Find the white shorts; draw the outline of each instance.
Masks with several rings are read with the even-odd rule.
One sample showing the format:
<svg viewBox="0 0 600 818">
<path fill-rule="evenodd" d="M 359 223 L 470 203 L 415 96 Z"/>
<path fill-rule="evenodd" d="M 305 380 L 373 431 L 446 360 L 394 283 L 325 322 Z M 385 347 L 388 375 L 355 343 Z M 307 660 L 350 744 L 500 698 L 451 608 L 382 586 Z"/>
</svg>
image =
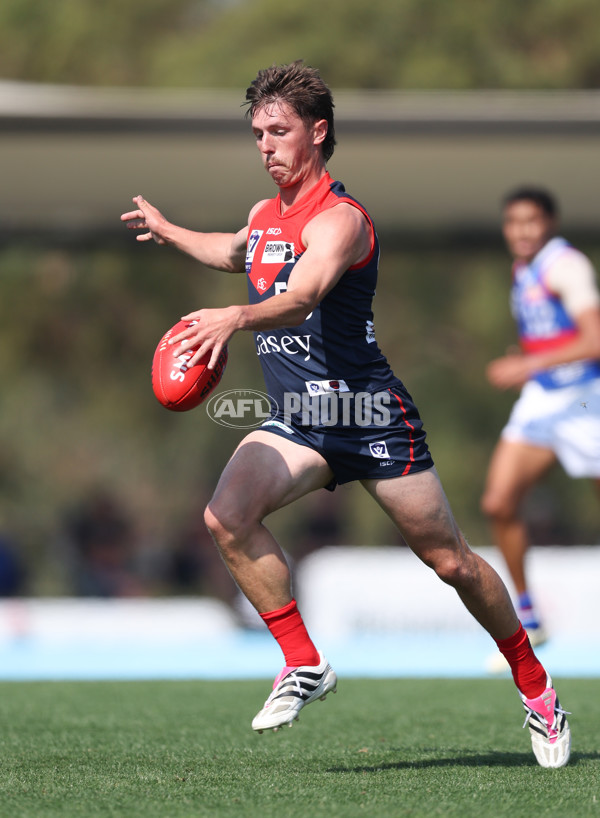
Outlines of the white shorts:
<svg viewBox="0 0 600 818">
<path fill-rule="evenodd" d="M 513 408 L 507 424 L 500 435 L 506 440 L 527 443 L 552 450 L 568 475 L 577 478 L 583 477 L 600 478 L 600 378 L 582 384 L 551 390 L 546 389 L 533 380 L 526 384 Z"/>
</svg>

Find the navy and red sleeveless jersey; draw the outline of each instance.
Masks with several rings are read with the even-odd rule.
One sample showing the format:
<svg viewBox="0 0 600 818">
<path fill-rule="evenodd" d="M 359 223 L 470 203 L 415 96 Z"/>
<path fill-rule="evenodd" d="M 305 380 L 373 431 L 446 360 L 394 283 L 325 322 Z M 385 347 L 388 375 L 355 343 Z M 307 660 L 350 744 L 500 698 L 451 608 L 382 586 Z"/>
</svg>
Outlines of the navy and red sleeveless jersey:
<svg viewBox="0 0 600 818">
<path fill-rule="evenodd" d="M 247 245 L 246 268 L 250 303 L 258 303 L 285 290 L 292 270 L 305 251 L 301 238 L 305 225 L 322 211 L 342 203 L 348 203 L 358 208 L 370 222 L 372 231 L 371 251 L 365 261 L 348 269 L 302 324 L 298 326 L 255 332 L 255 342 L 269 396 L 281 407 L 285 392 L 316 394 L 339 391 L 373 393 L 389 385 L 395 378 L 375 339 L 372 306 L 378 272 L 379 242 L 370 218 L 362 205 L 346 193 L 344 186 L 326 174 L 314 187 L 282 215 L 279 196 L 266 202 L 251 220 Z"/>
</svg>

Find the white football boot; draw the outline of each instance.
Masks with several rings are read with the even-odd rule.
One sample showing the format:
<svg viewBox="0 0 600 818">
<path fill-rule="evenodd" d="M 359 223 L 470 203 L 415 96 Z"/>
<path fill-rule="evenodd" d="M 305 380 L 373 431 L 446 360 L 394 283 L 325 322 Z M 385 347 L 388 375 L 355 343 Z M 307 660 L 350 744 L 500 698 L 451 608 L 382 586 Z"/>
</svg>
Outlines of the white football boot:
<svg viewBox="0 0 600 818">
<path fill-rule="evenodd" d="M 260 711 L 252 721 L 252 729 L 260 733 L 271 728 L 274 732 L 286 724 L 291 727 L 303 707 L 318 699 L 324 700 L 329 692 L 336 693 L 337 679 L 335 672 L 320 652 L 319 655 L 321 660 L 318 666 L 284 667 L 273 683 L 273 690 Z"/>
<path fill-rule="evenodd" d="M 562 709 L 560 705 L 550 677 L 548 675 L 546 688 L 542 694 L 534 699 L 529 699 L 520 694 L 527 715 L 523 727 L 528 725 L 530 731 L 533 751 L 537 761 L 543 768 L 558 768 L 564 766 L 568 763 L 570 755 L 571 737 L 570 729 L 566 716 L 569 712 Z"/>
</svg>

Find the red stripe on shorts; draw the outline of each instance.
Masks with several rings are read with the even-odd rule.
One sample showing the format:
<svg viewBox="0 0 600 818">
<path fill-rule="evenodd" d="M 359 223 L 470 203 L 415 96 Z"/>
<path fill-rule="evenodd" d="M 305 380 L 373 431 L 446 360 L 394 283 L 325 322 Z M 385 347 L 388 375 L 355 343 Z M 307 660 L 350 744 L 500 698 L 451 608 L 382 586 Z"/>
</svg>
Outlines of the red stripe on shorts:
<svg viewBox="0 0 600 818">
<path fill-rule="evenodd" d="M 403 471 L 402 476 L 406 475 L 410 470 L 414 461 L 414 426 L 407 420 L 405 407 L 401 398 L 390 389 L 387 390 L 396 398 L 400 406 L 403 415 L 404 421 L 409 430 L 409 462 Z"/>
</svg>

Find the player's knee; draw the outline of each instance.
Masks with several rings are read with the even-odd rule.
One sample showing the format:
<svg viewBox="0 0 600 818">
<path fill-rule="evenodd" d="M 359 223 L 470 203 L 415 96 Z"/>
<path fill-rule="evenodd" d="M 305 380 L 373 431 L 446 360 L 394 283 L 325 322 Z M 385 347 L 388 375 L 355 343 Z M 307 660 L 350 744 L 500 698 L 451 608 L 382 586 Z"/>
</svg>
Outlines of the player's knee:
<svg viewBox="0 0 600 818">
<path fill-rule="evenodd" d="M 205 507 L 204 514 L 204 522 L 209 532 L 215 541 L 217 541 L 222 533 L 222 527 L 219 519 L 213 510 L 210 504 Z"/>
<path fill-rule="evenodd" d="M 492 521 L 501 521 L 510 519 L 515 515 L 516 509 L 515 504 L 506 497 L 496 493 L 487 491 L 481 499 L 481 511 Z"/>
<path fill-rule="evenodd" d="M 466 561 L 459 559 L 456 554 L 446 554 L 437 559 L 433 567 L 438 577 L 445 583 L 453 587 L 464 587 L 468 582 L 470 572 Z"/>
<path fill-rule="evenodd" d="M 465 542 L 464 548 L 453 546 L 446 548 L 435 548 L 421 556 L 426 565 L 433 569 L 438 577 L 445 583 L 459 590 L 468 588 L 471 583 L 475 581 L 477 572 L 472 553 Z"/>
<path fill-rule="evenodd" d="M 480 507 L 483 514 L 492 520 L 497 515 L 498 511 L 498 505 L 495 497 L 488 492 L 485 492 L 481 498 L 480 503 Z"/>
<path fill-rule="evenodd" d="M 229 504 L 222 505 L 213 499 L 206 507 L 204 513 L 204 521 L 209 532 L 219 547 L 223 549 L 237 540 L 241 536 L 244 526 L 244 522 L 241 515 L 237 513 L 234 507 Z"/>
</svg>

